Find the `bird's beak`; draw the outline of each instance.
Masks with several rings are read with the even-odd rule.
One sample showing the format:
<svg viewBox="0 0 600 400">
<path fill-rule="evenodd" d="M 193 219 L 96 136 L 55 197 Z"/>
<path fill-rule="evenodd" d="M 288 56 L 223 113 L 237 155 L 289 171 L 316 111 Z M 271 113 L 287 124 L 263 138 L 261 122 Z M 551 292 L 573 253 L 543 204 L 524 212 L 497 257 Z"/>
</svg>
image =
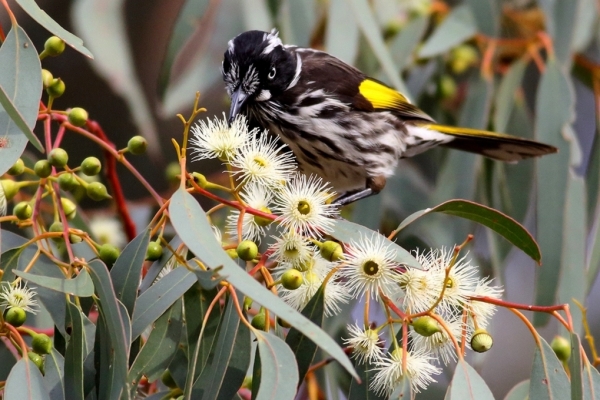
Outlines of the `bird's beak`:
<svg viewBox="0 0 600 400">
<path fill-rule="evenodd" d="M 248 97 L 248 96 L 243 90 L 241 84 L 231 95 L 231 104 L 228 121 L 230 125 L 232 124 Z"/>
</svg>

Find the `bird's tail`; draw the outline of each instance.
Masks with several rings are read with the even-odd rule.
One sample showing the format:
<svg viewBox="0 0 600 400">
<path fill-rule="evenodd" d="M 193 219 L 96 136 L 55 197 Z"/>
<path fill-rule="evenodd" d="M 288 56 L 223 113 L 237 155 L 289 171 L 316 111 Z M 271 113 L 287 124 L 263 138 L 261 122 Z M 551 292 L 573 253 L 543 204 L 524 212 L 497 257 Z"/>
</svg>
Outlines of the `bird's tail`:
<svg viewBox="0 0 600 400">
<path fill-rule="evenodd" d="M 479 154 L 497 160 L 508 162 L 515 162 L 523 159 L 542 156 L 548 154 L 555 153 L 559 150 L 556 147 L 535 141 L 514 136 L 481 130 L 448 126 L 424 122 L 418 126 L 452 136 L 454 139 L 442 145 L 443 146 Z"/>
</svg>

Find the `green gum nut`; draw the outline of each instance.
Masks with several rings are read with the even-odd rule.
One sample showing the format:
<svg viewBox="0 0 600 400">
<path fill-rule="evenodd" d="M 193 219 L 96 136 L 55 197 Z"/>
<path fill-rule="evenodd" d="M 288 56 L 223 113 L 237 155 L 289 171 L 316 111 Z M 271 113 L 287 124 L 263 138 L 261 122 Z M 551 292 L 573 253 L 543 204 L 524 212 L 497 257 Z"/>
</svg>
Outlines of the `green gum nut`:
<svg viewBox="0 0 600 400">
<path fill-rule="evenodd" d="M 45 69 L 42 69 L 42 78 L 43 86 L 44 88 L 48 88 L 52 83 L 54 79 L 54 78 L 51 72 Z"/>
<path fill-rule="evenodd" d="M 238 245 L 237 249 L 237 253 L 239 258 L 245 261 L 250 261 L 254 259 L 258 254 L 258 249 L 257 244 L 250 240 L 244 240 Z"/>
<path fill-rule="evenodd" d="M 255 328 L 259 330 L 265 330 L 266 328 L 266 314 L 263 310 L 257 314 L 257 315 L 253 317 L 251 321 L 251 325 Z"/>
<path fill-rule="evenodd" d="M 340 244 L 336 242 L 328 240 L 319 245 L 320 253 L 323 258 L 329 261 L 335 261 L 342 260 L 344 257 L 343 250 Z"/>
<path fill-rule="evenodd" d="M 441 332 L 441 329 L 437 321 L 433 318 L 429 316 L 423 316 L 413 321 L 412 326 L 415 331 L 422 336 L 429 337 L 436 333 Z"/>
<path fill-rule="evenodd" d="M 68 122 L 75 126 L 80 127 L 84 126 L 87 122 L 88 118 L 88 112 L 84 109 L 80 107 L 74 107 L 69 111 L 68 116 Z"/>
<path fill-rule="evenodd" d="M 56 221 L 49 227 L 48 231 L 51 232 L 55 233 L 59 232 L 62 233 L 63 231 L 63 225 L 61 222 L 57 221 Z M 58 236 L 56 237 L 52 237 L 52 240 L 59 242 L 63 240 L 63 238 L 62 236 Z"/>
<path fill-rule="evenodd" d="M 19 175 L 23 173 L 25 168 L 23 160 L 20 157 L 7 172 L 7 174 L 14 176 L 15 176 Z"/>
<path fill-rule="evenodd" d="M 2 187 L 3 194 L 5 198 L 9 201 L 13 199 L 14 197 L 18 192 L 19 188 L 15 181 L 8 179 L 4 180 L 0 180 L 0 184 Z"/>
<path fill-rule="evenodd" d="M 281 279 L 281 283 L 284 288 L 290 290 L 294 290 L 300 287 L 303 283 L 303 277 L 301 272 L 294 268 L 292 268 L 287 270 L 282 274 Z"/>
<path fill-rule="evenodd" d="M 100 160 L 96 157 L 91 156 L 93 157 L 88 157 L 83 160 L 81 164 L 81 172 L 87 176 L 94 176 L 98 174 L 101 170 L 101 164 Z"/>
<path fill-rule="evenodd" d="M 49 152 L 48 157 L 48 162 L 53 166 L 58 168 L 62 168 L 67 164 L 68 160 L 68 154 L 64 149 L 60 148 L 54 148 Z"/>
<path fill-rule="evenodd" d="M 40 178 L 46 178 L 51 175 L 52 171 L 52 167 L 48 160 L 40 160 L 35 163 L 34 167 L 34 171 L 36 175 Z"/>
<path fill-rule="evenodd" d="M 76 208 L 76 206 L 70 199 L 62 197 L 61 200 L 61 204 L 65 213 L 65 215 L 69 220 L 73 219 L 76 215 L 77 206 Z"/>
<path fill-rule="evenodd" d="M 5 321 L 15 327 L 19 327 L 25 323 L 27 315 L 24 309 L 20 307 L 11 307 L 4 312 L 4 317 Z"/>
<path fill-rule="evenodd" d="M 255 215 L 253 218 L 255 223 L 261 227 L 265 227 L 269 225 L 274 221 L 271 219 Z M 262 207 L 258 210 L 267 214 L 271 214 L 271 210 L 266 207 Z"/>
<path fill-rule="evenodd" d="M 473 334 L 471 341 L 471 348 L 475 351 L 481 353 L 486 352 L 492 348 L 493 344 L 493 339 L 491 335 L 484 329 L 477 329 Z"/>
<path fill-rule="evenodd" d="M 571 353 L 571 346 L 569 340 L 561 336 L 555 336 L 551 344 L 552 349 L 555 353 L 558 359 L 564 362 L 568 361 L 570 357 Z"/>
<path fill-rule="evenodd" d="M 16 205 L 15 206 L 13 210 L 13 215 L 14 215 L 20 220 L 26 220 L 32 217 L 33 209 L 30 203 L 26 201 L 21 201 L 23 202 L 20 202 Z"/>
<path fill-rule="evenodd" d="M 76 189 L 79 185 L 79 181 L 75 178 L 74 174 L 70 173 L 62 173 L 62 174 L 58 176 L 58 183 L 60 188 L 65 191 L 72 191 Z"/>
<path fill-rule="evenodd" d="M 45 41 L 44 47 L 44 51 L 46 55 L 54 57 L 59 55 L 64 52 L 66 46 L 64 41 L 56 36 L 52 36 Z"/>
<path fill-rule="evenodd" d="M 44 334 L 37 334 L 33 336 L 32 343 L 32 348 L 35 353 L 43 355 L 44 354 L 49 354 L 51 351 L 53 346 L 52 341 L 48 335 Z"/>
<path fill-rule="evenodd" d="M 161 245 L 158 243 L 153 241 L 149 243 L 146 254 L 146 260 L 152 261 L 156 261 L 157 260 L 161 257 L 163 253 L 163 249 Z"/>
<path fill-rule="evenodd" d="M 62 80 L 61 78 L 55 78 L 46 89 L 47 94 L 52 97 L 57 98 L 61 96 L 64 92 L 66 88 L 65 84 Z"/>
<path fill-rule="evenodd" d="M 144 137 L 138 135 L 131 138 L 128 142 L 127 148 L 130 153 L 136 155 L 140 155 L 145 153 L 147 148 L 148 143 Z"/>
<path fill-rule="evenodd" d="M 109 266 L 111 266 L 115 263 L 119 256 L 120 252 L 116 247 L 110 244 L 104 244 L 99 247 L 98 253 L 99 251 L 99 257 L 103 262 Z"/>
<path fill-rule="evenodd" d="M 92 200 L 97 201 L 101 201 L 106 199 L 110 199 L 112 197 L 108 193 L 105 185 L 99 182 L 91 182 L 86 188 L 86 193 Z"/>
</svg>

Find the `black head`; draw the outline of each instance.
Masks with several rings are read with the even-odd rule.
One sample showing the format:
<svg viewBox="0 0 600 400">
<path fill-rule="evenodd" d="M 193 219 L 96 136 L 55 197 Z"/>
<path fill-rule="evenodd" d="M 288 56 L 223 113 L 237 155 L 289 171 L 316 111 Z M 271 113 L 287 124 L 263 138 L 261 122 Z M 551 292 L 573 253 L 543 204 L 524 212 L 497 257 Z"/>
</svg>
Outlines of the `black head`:
<svg viewBox="0 0 600 400">
<path fill-rule="evenodd" d="M 276 30 L 272 30 L 270 33 L 259 31 L 248 31 L 241 34 L 229 41 L 227 50 L 224 54 L 222 70 L 223 78 L 226 84 L 226 89 L 232 100 L 229 118 L 230 123 L 241 110 L 244 104 L 257 101 L 266 101 L 286 90 L 298 76 L 297 67 L 299 60 L 291 53 L 284 48 Z"/>
</svg>

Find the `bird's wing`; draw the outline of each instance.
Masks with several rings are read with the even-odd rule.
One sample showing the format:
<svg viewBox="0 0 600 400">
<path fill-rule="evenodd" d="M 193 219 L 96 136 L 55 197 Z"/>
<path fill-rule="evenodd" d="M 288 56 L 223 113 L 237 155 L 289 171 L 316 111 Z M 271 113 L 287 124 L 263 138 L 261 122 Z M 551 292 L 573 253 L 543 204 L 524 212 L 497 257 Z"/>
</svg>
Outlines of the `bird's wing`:
<svg viewBox="0 0 600 400">
<path fill-rule="evenodd" d="M 435 122 L 431 117 L 410 102 L 403 94 L 375 79 L 368 77 L 361 71 L 335 57 L 324 52 L 302 48 L 293 48 L 301 56 L 302 68 L 300 83 L 294 89 L 299 92 L 305 88 L 322 89 L 324 93 L 335 96 L 339 100 L 351 106 L 354 110 L 370 112 L 375 111 L 390 111 L 405 119 L 420 120 Z"/>
</svg>

